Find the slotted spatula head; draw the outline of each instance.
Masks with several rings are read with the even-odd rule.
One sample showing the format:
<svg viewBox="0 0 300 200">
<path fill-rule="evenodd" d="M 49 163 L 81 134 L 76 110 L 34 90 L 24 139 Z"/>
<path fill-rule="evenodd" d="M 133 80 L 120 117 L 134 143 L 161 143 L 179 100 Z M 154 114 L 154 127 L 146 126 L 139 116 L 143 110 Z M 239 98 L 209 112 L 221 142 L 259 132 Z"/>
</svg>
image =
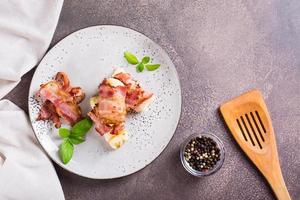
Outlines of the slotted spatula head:
<svg viewBox="0 0 300 200">
<path fill-rule="evenodd" d="M 270 117 L 265 103 L 261 94 L 258 90 L 253 90 L 246 93 L 223 104 L 220 109 L 225 121 L 236 141 L 250 159 L 262 173 L 270 184 L 277 198 L 281 200 L 289 200 L 290 198 L 283 179 L 279 163 L 275 137 Z"/>
</svg>

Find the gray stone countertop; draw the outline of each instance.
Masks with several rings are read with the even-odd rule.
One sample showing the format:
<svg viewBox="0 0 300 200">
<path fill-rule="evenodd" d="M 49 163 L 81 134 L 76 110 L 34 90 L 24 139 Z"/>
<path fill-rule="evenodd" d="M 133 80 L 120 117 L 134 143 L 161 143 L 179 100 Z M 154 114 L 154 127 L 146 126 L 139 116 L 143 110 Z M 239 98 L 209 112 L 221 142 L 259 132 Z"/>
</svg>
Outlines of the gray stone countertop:
<svg viewBox="0 0 300 200">
<path fill-rule="evenodd" d="M 58 25 L 51 46 L 72 32 L 92 25 L 111 24 L 125 26 L 140 31 L 162 46 L 168 53 L 175 65 L 179 74 L 182 88 L 183 106 L 180 122 L 173 138 L 163 153 L 152 163 L 141 171 L 129 176 L 112 180 L 92 180 L 80 177 L 66 171 L 54 164 L 62 185 L 67 200 L 110 199 L 116 200 L 121 199 L 139 200 L 146 199 L 182 199 L 195 200 L 204 199 L 209 200 L 224 199 L 266 199 L 276 199 L 261 175 L 243 154 L 226 127 L 221 117 L 218 109 L 221 103 L 229 99 L 253 88 L 259 88 L 263 93 L 274 125 L 282 170 L 288 188 L 293 199 L 300 199 L 300 36 L 300 0 L 283 1 L 277 0 L 200 0 L 196 1 L 188 0 L 144 0 L 118 1 L 108 0 L 103 1 L 91 0 L 65 0 Z M 211 176 L 199 179 L 191 176 L 182 167 L 179 158 L 179 144 L 192 133 L 206 131 L 216 134 L 224 143 L 226 150 L 226 157 L 223 167 L 216 173 Z M 27 102 L 28 90 L 34 69 L 24 76 L 20 84 L 4 98 L 10 99 L 27 112 Z"/>
</svg>

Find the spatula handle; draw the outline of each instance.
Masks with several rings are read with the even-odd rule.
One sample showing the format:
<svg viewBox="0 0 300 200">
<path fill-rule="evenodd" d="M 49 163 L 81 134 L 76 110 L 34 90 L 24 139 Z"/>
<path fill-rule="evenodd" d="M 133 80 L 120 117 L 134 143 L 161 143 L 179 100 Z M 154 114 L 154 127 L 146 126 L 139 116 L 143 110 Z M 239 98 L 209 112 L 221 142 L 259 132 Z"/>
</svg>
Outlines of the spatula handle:
<svg viewBox="0 0 300 200">
<path fill-rule="evenodd" d="M 278 200 L 291 200 L 291 198 L 288 191 L 283 178 L 281 171 L 280 172 L 275 174 L 270 178 L 268 180 Z"/>
</svg>

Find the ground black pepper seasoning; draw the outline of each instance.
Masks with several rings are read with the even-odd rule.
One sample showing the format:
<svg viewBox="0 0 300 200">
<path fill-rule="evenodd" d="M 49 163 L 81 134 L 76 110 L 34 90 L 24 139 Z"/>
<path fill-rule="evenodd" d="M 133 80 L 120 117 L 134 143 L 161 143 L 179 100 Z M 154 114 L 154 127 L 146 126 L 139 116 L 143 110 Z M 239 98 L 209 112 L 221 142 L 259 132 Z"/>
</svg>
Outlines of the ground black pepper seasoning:
<svg viewBox="0 0 300 200">
<path fill-rule="evenodd" d="M 191 139 L 190 142 L 186 145 L 184 153 L 184 157 L 188 163 L 193 169 L 199 171 L 203 171 L 201 172 L 212 170 L 220 159 L 220 150 L 218 147 L 217 143 L 212 139 L 208 137 L 204 136 L 198 136 L 198 137 Z"/>
</svg>

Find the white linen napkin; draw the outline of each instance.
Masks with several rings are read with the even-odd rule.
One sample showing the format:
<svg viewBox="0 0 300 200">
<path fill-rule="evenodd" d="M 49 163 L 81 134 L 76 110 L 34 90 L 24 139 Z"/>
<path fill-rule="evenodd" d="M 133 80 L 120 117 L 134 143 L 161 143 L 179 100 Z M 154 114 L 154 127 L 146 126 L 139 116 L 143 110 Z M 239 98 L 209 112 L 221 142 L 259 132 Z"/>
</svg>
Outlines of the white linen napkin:
<svg viewBox="0 0 300 200">
<path fill-rule="evenodd" d="M 32 130 L 28 117 L 25 112 L 9 101 L 3 99 L 0 103 L 0 155 L 1 159 L 0 164 L 0 199 L 7 200 L 5 199 L 14 200 L 23 200 L 27 199 L 34 200 L 64 200 L 64 195 L 60 183 L 55 170 L 51 162 L 37 143 L 37 141 Z"/>
<path fill-rule="evenodd" d="M 1 98 L 17 85 L 23 75 L 36 65 L 46 51 L 50 43 L 55 30 L 63 2 L 63 0 L 0 0 L 0 98 Z"/>
<path fill-rule="evenodd" d="M 52 164 L 35 139 L 28 117 L 23 111 L 12 103 L 3 99 L 0 103 L 0 199 L 19 200 L 27 199 L 34 200 L 64 200 L 64 195 L 58 177 Z M 46 51 L 50 43 L 55 30 L 63 2 L 63 0 L 0 0 L 0 99 L 16 86 L 23 75 L 37 64 Z"/>
</svg>

